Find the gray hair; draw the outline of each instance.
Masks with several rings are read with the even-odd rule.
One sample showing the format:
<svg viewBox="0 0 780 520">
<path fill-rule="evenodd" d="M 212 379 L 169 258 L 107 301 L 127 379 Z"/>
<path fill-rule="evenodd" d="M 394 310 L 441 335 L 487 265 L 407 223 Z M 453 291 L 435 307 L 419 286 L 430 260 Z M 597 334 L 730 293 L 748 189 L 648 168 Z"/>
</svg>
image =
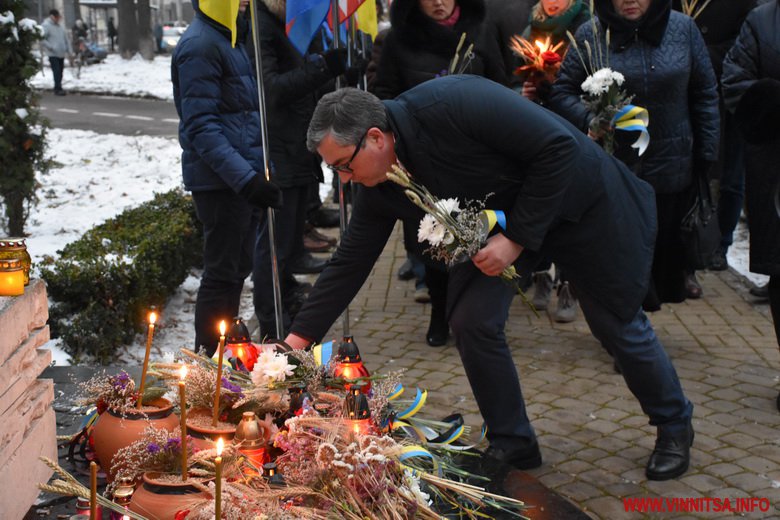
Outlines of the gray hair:
<svg viewBox="0 0 780 520">
<path fill-rule="evenodd" d="M 377 97 L 370 93 L 353 88 L 343 88 L 334 92 L 328 93 L 321 98 L 312 117 L 307 134 L 307 148 L 314 153 L 324 138 L 330 134 L 339 145 L 356 145 L 370 128 L 377 127 L 384 132 L 390 130 L 384 105 Z"/>
</svg>

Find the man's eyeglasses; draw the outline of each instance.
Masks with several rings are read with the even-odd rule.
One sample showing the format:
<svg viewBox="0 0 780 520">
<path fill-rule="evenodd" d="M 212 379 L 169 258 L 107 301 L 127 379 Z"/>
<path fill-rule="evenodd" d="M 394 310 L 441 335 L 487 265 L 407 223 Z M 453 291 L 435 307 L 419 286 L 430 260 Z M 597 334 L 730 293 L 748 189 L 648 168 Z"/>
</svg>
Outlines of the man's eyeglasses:
<svg viewBox="0 0 780 520">
<path fill-rule="evenodd" d="M 351 164 L 358 154 L 361 149 L 367 134 L 363 134 L 356 146 L 355 150 L 350 158 L 346 163 L 339 165 L 328 165 L 334 174 L 343 173 L 353 173 L 353 170 L 351 168 Z"/>
</svg>

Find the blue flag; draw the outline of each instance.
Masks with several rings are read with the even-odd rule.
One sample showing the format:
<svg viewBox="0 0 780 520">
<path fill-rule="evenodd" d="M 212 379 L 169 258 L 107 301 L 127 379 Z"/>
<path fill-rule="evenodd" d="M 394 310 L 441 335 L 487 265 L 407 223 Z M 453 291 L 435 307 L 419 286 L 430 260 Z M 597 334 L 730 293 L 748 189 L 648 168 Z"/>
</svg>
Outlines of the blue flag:
<svg viewBox="0 0 780 520">
<path fill-rule="evenodd" d="M 288 37 L 295 48 L 303 55 L 306 53 L 313 37 L 325 19 L 330 9 L 330 2 L 327 0 L 287 0 L 286 7 L 286 32 Z"/>
</svg>

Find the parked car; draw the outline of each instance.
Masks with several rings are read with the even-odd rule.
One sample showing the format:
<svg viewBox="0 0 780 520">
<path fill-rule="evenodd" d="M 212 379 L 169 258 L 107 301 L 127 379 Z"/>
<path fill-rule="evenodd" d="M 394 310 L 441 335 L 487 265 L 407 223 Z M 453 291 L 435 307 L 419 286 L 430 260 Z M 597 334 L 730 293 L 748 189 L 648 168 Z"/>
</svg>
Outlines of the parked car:
<svg viewBox="0 0 780 520">
<path fill-rule="evenodd" d="M 161 45 L 161 49 L 163 52 L 172 53 L 178 43 L 181 36 L 187 28 L 184 27 L 163 26 L 163 35 Z"/>
</svg>

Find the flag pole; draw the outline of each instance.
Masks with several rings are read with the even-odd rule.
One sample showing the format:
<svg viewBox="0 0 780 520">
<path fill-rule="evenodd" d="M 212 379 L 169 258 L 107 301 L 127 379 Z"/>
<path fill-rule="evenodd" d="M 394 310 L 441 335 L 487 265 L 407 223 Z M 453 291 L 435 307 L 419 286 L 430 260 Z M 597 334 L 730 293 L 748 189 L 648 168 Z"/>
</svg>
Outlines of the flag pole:
<svg viewBox="0 0 780 520">
<path fill-rule="evenodd" d="M 266 181 L 271 181 L 270 174 L 268 138 L 262 66 L 262 62 L 258 23 L 256 9 L 256 0 L 251 0 L 249 5 L 255 56 L 256 73 L 261 131 L 261 137 L 263 152 L 264 173 Z M 273 293 L 276 328 L 276 339 L 283 339 L 283 318 L 280 279 L 275 234 L 275 212 L 270 206 L 267 210 L 267 225 L 270 247 Z"/>
<path fill-rule="evenodd" d="M 345 187 L 342 183 L 339 176 L 337 185 L 339 192 L 339 217 L 340 239 L 344 236 L 347 224 L 347 211 L 345 197 Z M 333 25 L 333 48 L 337 49 L 341 47 L 340 36 L 339 11 L 339 4 L 338 0 L 331 0 L 331 18 Z M 350 329 L 349 304 L 342 314 L 342 324 L 343 336 L 350 336 Z M 337 90 L 343 87 L 341 76 L 337 76 L 335 80 Z"/>
</svg>

